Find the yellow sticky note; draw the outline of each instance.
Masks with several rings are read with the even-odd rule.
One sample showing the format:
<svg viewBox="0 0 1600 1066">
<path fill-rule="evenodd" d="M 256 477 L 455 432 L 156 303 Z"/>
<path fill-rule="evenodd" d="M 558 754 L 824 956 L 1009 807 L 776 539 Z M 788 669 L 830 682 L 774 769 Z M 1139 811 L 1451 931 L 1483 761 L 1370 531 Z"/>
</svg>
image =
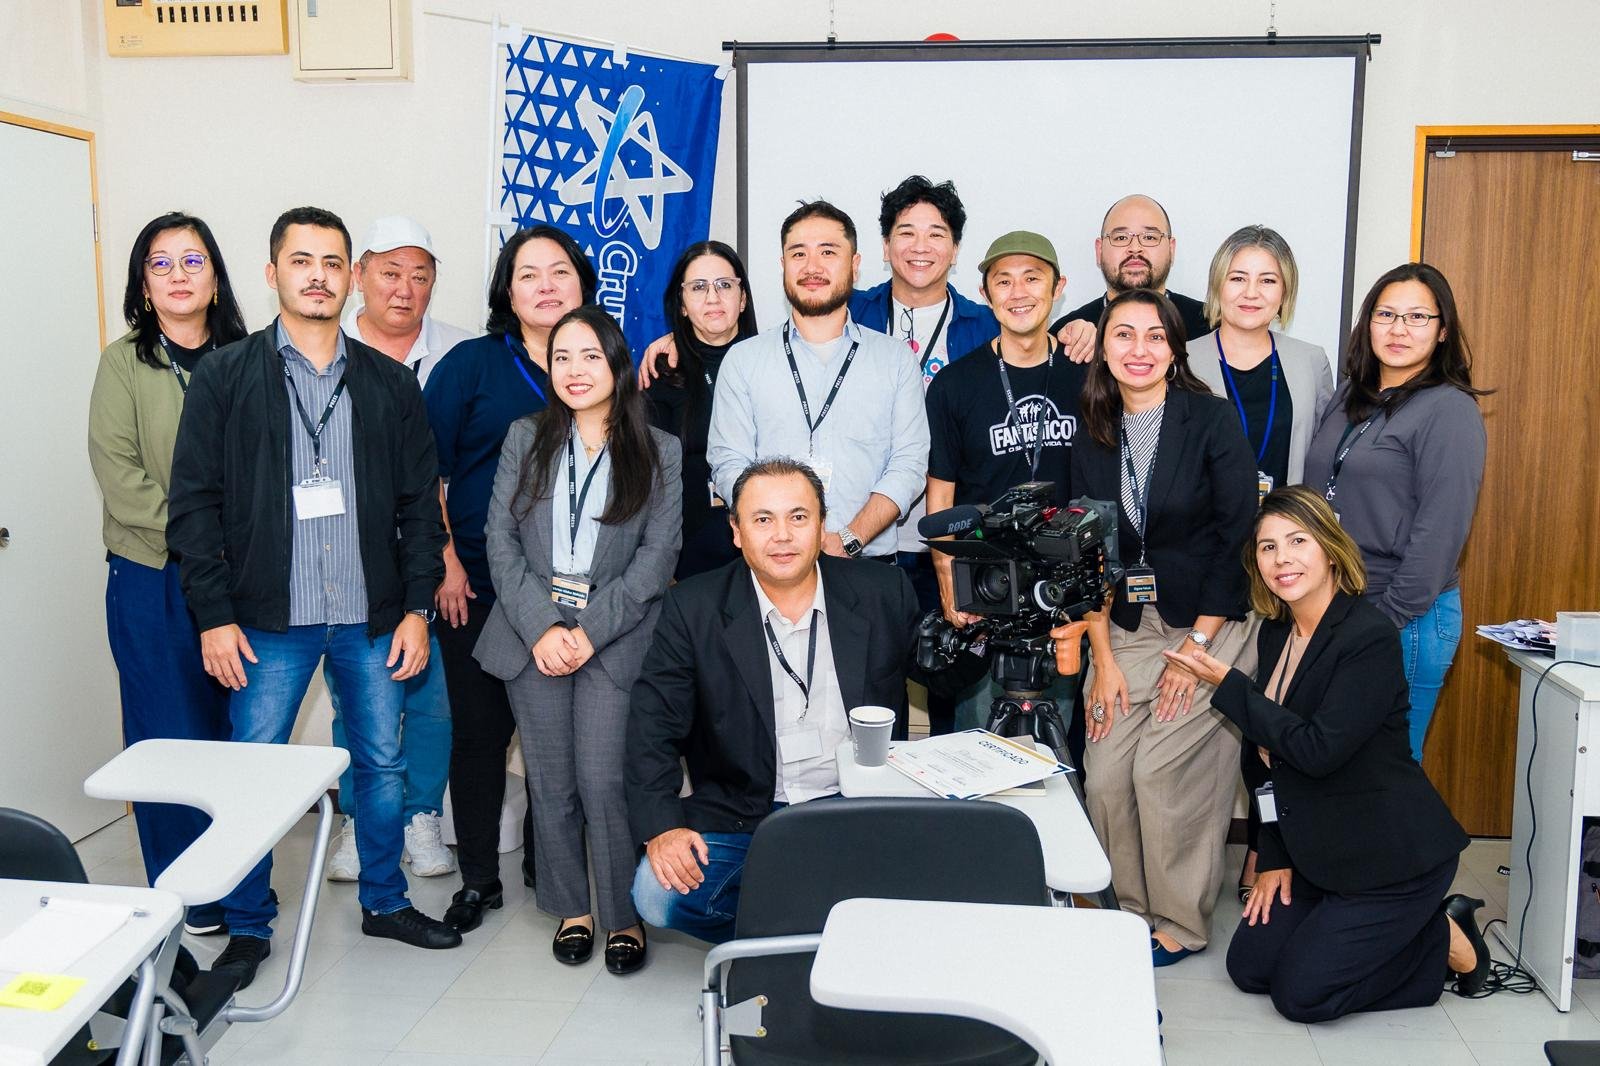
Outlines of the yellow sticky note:
<svg viewBox="0 0 1600 1066">
<path fill-rule="evenodd" d="M 64 1005 L 86 983 L 84 979 L 61 975 L 50 975 L 31 973 L 23 973 L 0 990 L 0 1007 L 9 1007 L 43 1011 L 53 1011 Z"/>
</svg>

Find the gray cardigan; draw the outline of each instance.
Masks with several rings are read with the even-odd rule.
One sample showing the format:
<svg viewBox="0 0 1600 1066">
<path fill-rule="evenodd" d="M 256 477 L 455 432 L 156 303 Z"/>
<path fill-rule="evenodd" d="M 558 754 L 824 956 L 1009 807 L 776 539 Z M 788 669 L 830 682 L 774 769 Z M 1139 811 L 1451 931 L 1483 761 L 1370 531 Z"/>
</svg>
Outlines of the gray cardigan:
<svg viewBox="0 0 1600 1066">
<path fill-rule="evenodd" d="M 593 587 L 588 604 L 580 611 L 554 602 L 550 597 L 552 570 L 550 498 L 536 499 L 520 519 L 512 509 L 523 459 L 532 446 L 536 414 L 516 421 L 508 430 L 495 478 L 485 532 L 489 568 L 497 597 L 473 653 L 490 675 L 510 682 L 532 665 L 532 646 L 552 624 L 580 625 L 595 648 L 595 658 L 619 687 L 629 688 L 637 676 L 653 632 L 662 596 L 675 569 L 681 544 L 681 446 L 675 437 L 651 428 L 662 463 L 657 485 L 645 507 L 622 524 L 601 526 L 590 572 Z"/>
<path fill-rule="evenodd" d="M 1332 371 L 1323 348 L 1273 331 L 1284 379 L 1289 391 L 1293 415 L 1290 431 L 1288 466 L 1289 483 L 1295 484 L 1303 482 L 1308 446 L 1334 393 Z M 1189 368 L 1219 397 L 1228 398 L 1217 353 L 1216 335 L 1215 331 L 1188 343 Z"/>
</svg>

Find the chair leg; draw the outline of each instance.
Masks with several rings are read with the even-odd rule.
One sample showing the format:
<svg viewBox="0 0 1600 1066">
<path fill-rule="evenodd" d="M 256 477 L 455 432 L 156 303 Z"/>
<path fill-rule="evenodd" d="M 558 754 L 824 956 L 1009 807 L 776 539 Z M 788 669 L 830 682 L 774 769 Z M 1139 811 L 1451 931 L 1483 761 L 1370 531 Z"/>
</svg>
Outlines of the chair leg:
<svg viewBox="0 0 1600 1066">
<path fill-rule="evenodd" d="M 721 1045 L 719 1021 L 719 993 L 716 989 L 707 988 L 702 991 L 701 1009 L 702 1017 L 702 1039 L 703 1045 L 702 1066 L 721 1066 Z"/>
</svg>

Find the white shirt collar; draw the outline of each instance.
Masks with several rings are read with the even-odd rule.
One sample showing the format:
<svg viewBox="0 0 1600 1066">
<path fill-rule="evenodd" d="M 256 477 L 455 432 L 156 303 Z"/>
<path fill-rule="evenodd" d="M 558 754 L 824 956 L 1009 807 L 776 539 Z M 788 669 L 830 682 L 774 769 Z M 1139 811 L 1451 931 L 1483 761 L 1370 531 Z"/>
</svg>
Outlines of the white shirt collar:
<svg viewBox="0 0 1600 1066">
<path fill-rule="evenodd" d="M 762 587 L 754 571 L 750 572 L 757 599 L 761 617 L 765 620 L 771 620 L 789 629 L 807 627 L 811 621 L 811 609 L 820 612 L 822 616 L 826 616 L 824 588 L 820 564 L 816 564 L 817 583 L 811 608 L 804 613 L 799 622 L 791 623 L 784 617 Z"/>
<path fill-rule="evenodd" d="M 436 337 L 436 330 L 430 312 L 425 312 L 422 319 L 421 328 L 406 356 L 404 364 L 409 368 L 432 355 L 437 354 L 432 350 Z M 351 305 L 346 311 L 343 325 L 346 333 L 353 337 L 366 343 L 356 320 L 364 309 L 364 304 L 355 304 L 353 300 Z"/>
</svg>

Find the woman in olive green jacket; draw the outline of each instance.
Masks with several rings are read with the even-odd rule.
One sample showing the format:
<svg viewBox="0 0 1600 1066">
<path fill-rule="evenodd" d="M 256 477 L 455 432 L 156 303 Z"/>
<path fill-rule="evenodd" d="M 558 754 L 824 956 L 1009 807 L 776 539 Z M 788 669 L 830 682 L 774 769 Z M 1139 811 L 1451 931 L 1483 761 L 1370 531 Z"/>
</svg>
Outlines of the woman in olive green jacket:
<svg viewBox="0 0 1600 1066">
<path fill-rule="evenodd" d="M 167 497 L 174 444 L 190 373 L 206 353 L 245 336 L 245 326 L 212 233 L 201 219 L 173 212 L 154 219 L 139 232 L 130 255 L 123 311 L 131 330 L 103 351 L 90 400 L 89 455 L 104 501 L 103 534 L 109 568 L 106 599 L 108 636 L 119 674 L 125 743 L 151 738 L 229 740 L 228 691 L 206 675 L 200 658 L 198 634 L 180 589 L 177 564 L 166 546 Z M 187 806 L 134 804 L 146 874 L 151 883 L 210 823 L 204 813 Z M 193 932 L 221 932 L 220 907 L 192 908 L 186 923 Z"/>
</svg>

